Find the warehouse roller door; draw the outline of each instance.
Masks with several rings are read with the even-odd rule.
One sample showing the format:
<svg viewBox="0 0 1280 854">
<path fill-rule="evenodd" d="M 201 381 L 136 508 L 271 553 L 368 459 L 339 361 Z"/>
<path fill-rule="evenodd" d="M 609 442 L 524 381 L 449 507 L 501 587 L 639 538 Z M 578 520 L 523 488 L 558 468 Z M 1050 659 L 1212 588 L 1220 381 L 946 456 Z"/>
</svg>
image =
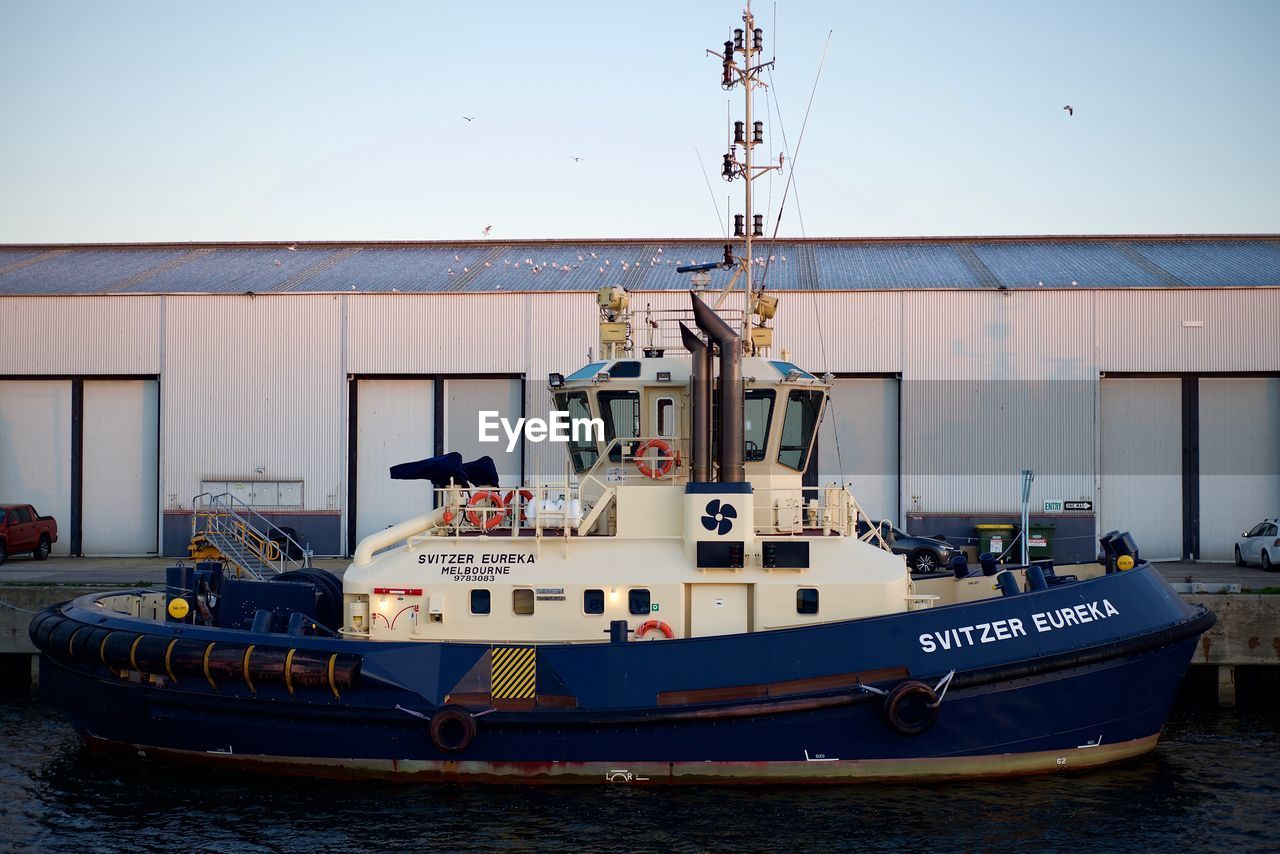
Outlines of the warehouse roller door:
<svg viewBox="0 0 1280 854">
<path fill-rule="evenodd" d="M 1264 518 L 1280 516 L 1280 378 L 1200 378 L 1199 385 L 1200 558 L 1206 560 L 1229 560 L 1233 558 L 1234 544 L 1239 535 Z"/>
<path fill-rule="evenodd" d="M 1178 559 L 1183 553 L 1182 513 L 1182 384 L 1179 378 L 1103 378 L 1100 382 L 1100 416 L 1101 488 L 1099 498 L 1099 534 L 1115 529 L 1131 531 L 1144 559 Z"/>
<path fill-rule="evenodd" d="M 72 414 L 71 382 L 66 380 L 52 381 L 0 381 L 0 503 L 31 503 L 38 513 L 54 516 L 58 524 L 59 540 L 52 547 L 53 555 L 68 555 L 70 539 Z"/>
<path fill-rule="evenodd" d="M 158 553 L 159 470 L 158 466 L 159 394 L 156 380 L 85 380 L 83 387 L 82 552 L 94 556 L 127 556 Z"/>
<path fill-rule="evenodd" d="M 356 392 L 356 467 L 354 496 L 355 510 L 355 540 L 347 546 L 351 550 L 367 535 L 429 511 L 432 507 L 432 487 L 429 481 L 401 481 L 389 479 L 389 468 L 394 465 L 426 458 L 435 455 L 433 380 L 358 380 Z"/>
<path fill-rule="evenodd" d="M 521 380 L 515 379 L 473 379 L 452 378 L 445 380 L 444 451 L 458 451 L 466 462 L 486 455 L 493 458 L 503 487 L 520 486 L 522 471 L 523 441 L 518 441 L 510 453 L 506 450 L 508 439 L 501 427 L 494 431 L 500 438 L 497 442 L 479 442 L 478 420 L 480 411 L 494 411 L 514 425 L 518 419 L 524 416 Z M 547 418 L 545 414 L 537 413 L 538 417 Z"/>
<path fill-rule="evenodd" d="M 818 433 L 818 484 L 849 483 L 859 505 L 874 519 L 889 519 L 897 525 L 899 513 L 899 381 L 895 378 L 838 378 L 833 380 L 830 400 Z"/>
</svg>

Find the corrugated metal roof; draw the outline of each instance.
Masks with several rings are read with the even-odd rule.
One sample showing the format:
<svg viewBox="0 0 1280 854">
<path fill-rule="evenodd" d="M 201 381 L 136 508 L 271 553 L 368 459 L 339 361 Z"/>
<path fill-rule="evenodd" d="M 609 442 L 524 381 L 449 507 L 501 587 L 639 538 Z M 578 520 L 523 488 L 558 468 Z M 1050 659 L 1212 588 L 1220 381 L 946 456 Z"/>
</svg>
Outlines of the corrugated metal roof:
<svg viewBox="0 0 1280 854">
<path fill-rule="evenodd" d="M 348 292 L 530 292 L 591 291 L 620 283 L 633 291 L 685 290 L 689 278 L 674 271 L 678 265 L 719 260 L 723 243 L 713 240 L 605 240 L 391 244 L 382 243 L 278 244 L 181 244 L 5 246 L 0 248 L 0 295 L 139 293 Z M 757 244 L 757 282 L 768 259 L 767 285 L 771 291 L 1032 288 L 1280 287 L 1280 235 L 1229 237 L 1071 237 L 816 239 Z M 713 271 L 712 287 L 726 283 L 730 272 Z"/>
</svg>

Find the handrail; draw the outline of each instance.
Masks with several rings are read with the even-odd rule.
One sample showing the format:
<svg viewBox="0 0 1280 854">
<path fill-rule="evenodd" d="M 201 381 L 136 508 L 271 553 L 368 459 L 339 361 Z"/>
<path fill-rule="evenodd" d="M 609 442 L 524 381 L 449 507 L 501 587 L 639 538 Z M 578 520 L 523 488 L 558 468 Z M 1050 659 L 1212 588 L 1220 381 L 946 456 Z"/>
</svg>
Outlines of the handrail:
<svg viewBox="0 0 1280 854">
<path fill-rule="evenodd" d="M 220 547 L 228 544 L 231 548 L 224 551 L 224 556 L 247 573 L 262 578 L 259 568 L 273 570 L 276 575 L 294 569 L 305 569 L 311 566 L 311 552 L 286 532 L 229 492 L 214 495 L 208 491 L 197 495 L 192 499 L 193 516 L 192 523 L 193 537 L 202 534 L 225 538 L 225 543 L 214 543 Z M 294 546 L 303 556 L 301 561 L 290 556 L 292 549 L 281 547 L 281 543 Z M 259 566 L 252 565 L 255 558 Z"/>
</svg>

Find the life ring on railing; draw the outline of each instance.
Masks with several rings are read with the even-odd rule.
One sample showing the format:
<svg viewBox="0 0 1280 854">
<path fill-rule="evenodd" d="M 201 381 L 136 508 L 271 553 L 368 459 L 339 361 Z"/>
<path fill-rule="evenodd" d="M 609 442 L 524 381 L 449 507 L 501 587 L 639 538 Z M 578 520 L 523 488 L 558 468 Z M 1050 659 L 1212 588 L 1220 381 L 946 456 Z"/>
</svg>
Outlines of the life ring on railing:
<svg viewBox="0 0 1280 854">
<path fill-rule="evenodd" d="M 504 507 L 509 507 L 514 497 L 518 494 L 522 501 L 519 517 L 520 522 L 528 521 L 525 509 L 533 499 L 533 495 L 531 491 L 526 489 L 512 489 L 502 499 Z"/>
<path fill-rule="evenodd" d="M 473 741 L 477 732 L 475 720 L 467 710 L 459 706 L 451 705 L 442 708 L 431 717 L 429 730 L 431 742 L 439 751 L 452 753 L 465 750 Z"/>
<path fill-rule="evenodd" d="M 673 639 L 675 635 L 670 626 L 664 622 L 657 620 L 649 620 L 641 625 L 636 631 L 635 635 L 637 639 L 642 639 L 651 630 L 658 630 L 664 635 L 666 639 Z"/>
<path fill-rule="evenodd" d="M 939 717 L 941 704 L 934 688 L 925 683 L 915 680 L 906 680 L 895 686 L 885 697 L 883 710 L 886 720 L 891 727 L 903 735 L 912 736 L 921 734 L 930 729 Z"/>
<path fill-rule="evenodd" d="M 661 439 L 649 439 L 639 446 L 634 453 L 633 458 L 636 465 L 641 474 L 652 479 L 659 479 L 665 477 L 671 470 L 676 462 L 670 445 Z M 652 449 L 657 450 L 660 454 L 652 467 L 646 459 L 645 454 Z"/>
<path fill-rule="evenodd" d="M 506 508 L 500 493 L 493 490 L 483 490 L 475 492 L 468 501 L 466 515 L 469 522 L 476 527 L 486 530 L 491 530 L 501 524 L 507 514 Z M 482 502 L 488 502 L 488 507 L 481 508 Z M 481 509 L 490 510 L 482 514 Z"/>
</svg>

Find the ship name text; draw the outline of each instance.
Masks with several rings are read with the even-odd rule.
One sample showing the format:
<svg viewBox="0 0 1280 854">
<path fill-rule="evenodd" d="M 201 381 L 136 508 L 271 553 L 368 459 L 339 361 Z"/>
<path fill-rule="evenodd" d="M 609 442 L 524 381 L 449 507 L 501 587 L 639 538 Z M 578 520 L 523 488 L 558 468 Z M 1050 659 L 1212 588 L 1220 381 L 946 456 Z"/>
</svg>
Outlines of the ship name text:
<svg viewBox="0 0 1280 854">
<path fill-rule="evenodd" d="M 922 634 L 917 638 L 923 652 L 932 653 L 940 649 L 945 651 L 1028 636 L 1028 628 L 1022 619 L 1014 617 Z M 1038 634 L 1105 619 L 1120 613 L 1106 598 L 1098 601 L 1031 614 L 1028 623 Z"/>
</svg>

